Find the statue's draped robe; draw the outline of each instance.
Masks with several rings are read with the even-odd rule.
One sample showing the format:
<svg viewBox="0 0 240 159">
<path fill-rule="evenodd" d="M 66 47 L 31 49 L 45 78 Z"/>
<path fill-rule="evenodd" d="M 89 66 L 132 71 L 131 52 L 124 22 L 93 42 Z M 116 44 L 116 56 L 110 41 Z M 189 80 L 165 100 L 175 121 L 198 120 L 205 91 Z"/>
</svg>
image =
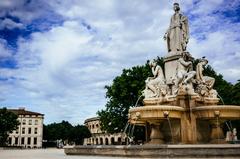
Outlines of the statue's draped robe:
<svg viewBox="0 0 240 159">
<path fill-rule="evenodd" d="M 189 32 L 188 21 L 187 17 L 179 13 L 175 13 L 171 18 L 170 26 L 167 32 L 167 41 L 168 51 L 171 52 L 176 52 L 180 51 L 181 52 L 186 50 L 186 47 L 188 42 L 189 36 Z"/>
</svg>

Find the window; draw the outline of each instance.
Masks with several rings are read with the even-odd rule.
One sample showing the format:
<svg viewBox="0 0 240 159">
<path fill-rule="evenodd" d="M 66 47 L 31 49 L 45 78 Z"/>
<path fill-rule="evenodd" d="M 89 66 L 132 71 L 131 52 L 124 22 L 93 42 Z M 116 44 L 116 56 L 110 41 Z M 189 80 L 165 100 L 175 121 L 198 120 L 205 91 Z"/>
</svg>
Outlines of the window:
<svg viewBox="0 0 240 159">
<path fill-rule="evenodd" d="M 93 130 L 94 129 L 94 125 L 92 125 Z"/>
<path fill-rule="evenodd" d="M 118 137 L 118 143 L 121 143 L 121 139 L 122 138 Z"/>
<path fill-rule="evenodd" d="M 38 132 L 37 128 L 34 129 L 34 134 L 37 134 Z"/>
<path fill-rule="evenodd" d="M 21 144 L 24 145 L 25 138 L 23 136 L 21 139 Z"/>
<path fill-rule="evenodd" d="M 34 145 L 37 145 L 37 138 L 35 136 L 34 141 Z"/>
<path fill-rule="evenodd" d="M 29 125 L 32 125 L 32 120 L 30 118 L 29 123 Z"/>
<path fill-rule="evenodd" d="M 18 137 L 16 137 L 15 140 L 15 145 L 18 145 Z"/>
<path fill-rule="evenodd" d="M 28 134 L 31 134 L 31 128 L 28 128 Z"/>
<path fill-rule="evenodd" d="M 111 144 L 114 145 L 115 144 L 114 139 L 114 137 L 111 137 Z"/>
<path fill-rule="evenodd" d="M 23 119 L 22 124 L 25 125 L 26 125 L 26 119 Z"/>
<path fill-rule="evenodd" d="M 35 120 L 35 125 L 38 125 L 38 120 Z"/>
<path fill-rule="evenodd" d="M 25 134 L 25 128 L 22 128 L 22 134 Z"/>
<path fill-rule="evenodd" d="M 105 138 L 105 145 L 108 145 L 109 143 L 108 138 Z"/>
<path fill-rule="evenodd" d="M 19 132 L 18 128 L 16 131 L 16 134 L 20 133 Z"/>
<path fill-rule="evenodd" d="M 28 140 L 27 144 L 30 145 L 31 143 L 31 137 L 28 137 L 28 138 L 27 142 Z"/>
</svg>

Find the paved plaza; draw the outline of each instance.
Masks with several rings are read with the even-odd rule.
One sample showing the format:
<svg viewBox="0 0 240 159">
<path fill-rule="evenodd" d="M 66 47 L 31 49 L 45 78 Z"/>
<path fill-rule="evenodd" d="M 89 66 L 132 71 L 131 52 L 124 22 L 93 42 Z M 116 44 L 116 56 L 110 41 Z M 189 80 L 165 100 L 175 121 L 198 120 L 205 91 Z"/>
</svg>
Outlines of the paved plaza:
<svg viewBox="0 0 240 159">
<path fill-rule="evenodd" d="M 113 157 L 97 156 L 68 156 L 64 154 L 64 150 L 62 149 L 32 149 L 14 150 L 1 150 L 0 148 L 0 159 L 106 159 L 110 159 Z M 113 158 L 115 159 L 119 159 L 121 158 L 115 157 Z"/>
<path fill-rule="evenodd" d="M 140 158 L 135 158 L 119 157 L 115 157 L 97 156 L 68 156 L 64 154 L 64 150 L 62 149 L 53 149 L 55 148 L 47 149 L 32 149 L 14 150 L 2 150 L 0 147 L 0 159 L 138 159 Z M 230 159 L 235 159 L 239 157 L 234 158 L 234 157 L 232 158 L 227 158 Z M 146 159 L 148 158 L 143 158 Z M 193 159 L 195 158 L 190 158 Z M 201 159 L 203 159 L 202 157 Z M 224 159 L 226 159 L 225 157 Z"/>
</svg>

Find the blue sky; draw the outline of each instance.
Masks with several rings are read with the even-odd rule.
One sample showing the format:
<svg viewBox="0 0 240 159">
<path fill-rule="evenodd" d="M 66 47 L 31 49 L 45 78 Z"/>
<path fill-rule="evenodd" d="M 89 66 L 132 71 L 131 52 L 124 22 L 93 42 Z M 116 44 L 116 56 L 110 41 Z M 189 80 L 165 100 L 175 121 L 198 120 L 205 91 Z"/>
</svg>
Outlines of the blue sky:
<svg viewBox="0 0 240 159">
<path fill-rule="evenodd" d="M 122 69 L 144 64 L 147 60 L 166 55 L 166 45 L 162 37 L 168 27 L 170 18 L 173 13 L 172 6 L 173 2 L 179 2 L 183 13 L 189 17 L 191 35 L 188 50 L 196 59 L 205 56 L 209 59 L 210 65 L 228 81 L 234 83 L 240 78 L 240 0 L 188 0 L 184 1 L 152 0 L 79 0 L 6 0 L 0 0 L 0 105 L 10 108 L 24 107 L 30 110 L 45 113 L 45 123 L 58 122 L 62 120 L 67 120 L 75 124 L 82 123 L 87 118 L 95 116 L 97 111 L 104 108 L 106 102 L 104 86 L 111 84 L 113 78 L 120 74 Z"/>
</svg>

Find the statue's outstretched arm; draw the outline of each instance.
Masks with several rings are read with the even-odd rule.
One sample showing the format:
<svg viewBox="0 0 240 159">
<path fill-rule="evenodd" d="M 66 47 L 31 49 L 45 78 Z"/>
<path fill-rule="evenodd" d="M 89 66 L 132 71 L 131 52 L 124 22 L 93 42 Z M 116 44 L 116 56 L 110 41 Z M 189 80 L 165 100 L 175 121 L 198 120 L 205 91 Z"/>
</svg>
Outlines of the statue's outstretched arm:
<svg viewBox="0 0 240 159">
<path fill-rule="evenodd" d="M 168 28 L 166 32 L 165 33 L 163 38 L 164 38 L 165 41 L 169 35 L 169 33 L 172 27 L 172 18 L 171 18 L 169 27 Z"/>
<path fill-rule="evenodd" d="M 179 60 L 179 61 L 183 66 L 187 67 L 192 64 L 189 60 L 188 62 L 184 61 L 181 57 Z"/>
</svg>

